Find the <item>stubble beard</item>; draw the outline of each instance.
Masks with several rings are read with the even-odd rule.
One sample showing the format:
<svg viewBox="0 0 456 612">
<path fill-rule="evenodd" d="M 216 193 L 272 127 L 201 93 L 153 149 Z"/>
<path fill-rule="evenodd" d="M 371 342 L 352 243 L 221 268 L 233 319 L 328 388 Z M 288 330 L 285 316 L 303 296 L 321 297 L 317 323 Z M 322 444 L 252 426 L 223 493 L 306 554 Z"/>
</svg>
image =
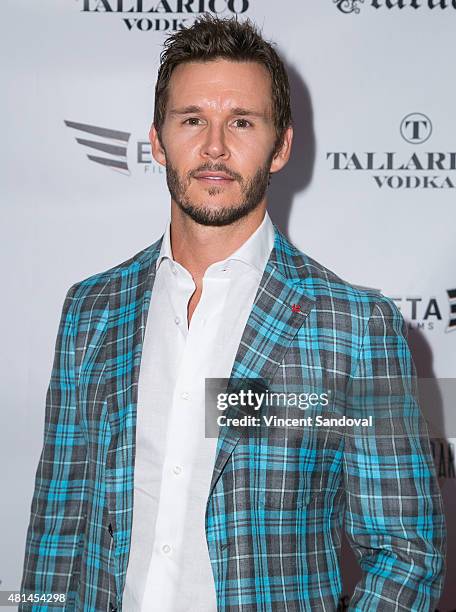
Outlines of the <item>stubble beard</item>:
<svg viewBox="0 0 456 612">
<path fill-rule="evenodd" d="M 186 195 L 187 190 L 194 171 L 188 173 L 185 179 L 181 179 L 177 170 L 171 163 L 167 162 L 166 169 L 167 184 L 172 198 L 183 212 L 189 216 L 196 223 L 207 226 L 223 226 L 231 224 L 255 210 L 263 199 L 269 183 L 269 172 L 274 153 L 272 152 L 263 166 L 258 169 L 254 176 L 249 179 L 244 179 L 240 174 L 230 171 L 222 164 L 216 164 L 201 166 L 197 171 L 225 172 L 241 184 L 241 202 L 215 209 L 209 205 L 203 204 L 194 204 Z M 208 198 L 212 197 L 222 192 L 223 188 L 214 185 L 208 189 Z"/>
</svg>

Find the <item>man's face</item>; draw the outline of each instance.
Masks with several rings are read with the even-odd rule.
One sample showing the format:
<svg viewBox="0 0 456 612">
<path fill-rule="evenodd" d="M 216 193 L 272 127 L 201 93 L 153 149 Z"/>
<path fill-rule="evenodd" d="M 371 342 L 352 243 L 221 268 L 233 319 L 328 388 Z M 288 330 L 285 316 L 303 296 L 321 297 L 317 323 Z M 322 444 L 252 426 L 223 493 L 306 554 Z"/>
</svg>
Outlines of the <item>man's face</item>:
<svg viewBox="0 0 456 612">
<path fill-rule="evenodd" d="M 271 83 L 268 71 L 260 64 L 253 62 L 235 62 L 223 59 L 207 62 L 194 62 L 179 65 L 173 72 L 168 88 L 167 107 L 160 141 L 153 125 L 150 133 L 153 155 L 158 162 L 166 166 L 167 183 L 173 201 L 196 222 L 205 225 L 227 225 L 246 215 L 264 201 L 270 173 L 279 170 L 286 162 L 280 155 L 274 160 L 273 153 L 276 136 L 272 114 Z"/>
</svg>

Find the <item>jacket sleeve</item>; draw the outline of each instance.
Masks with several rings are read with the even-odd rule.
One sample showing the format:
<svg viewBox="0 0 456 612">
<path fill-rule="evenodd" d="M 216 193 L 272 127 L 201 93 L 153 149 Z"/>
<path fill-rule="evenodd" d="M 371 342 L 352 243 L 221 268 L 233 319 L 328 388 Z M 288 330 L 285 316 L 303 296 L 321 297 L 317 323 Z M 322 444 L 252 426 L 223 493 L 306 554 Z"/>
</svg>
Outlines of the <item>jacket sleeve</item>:
<svg viewBox="0 0 456 612">
<path fill-rule="evenodd" d="M 77 587 L 80 564 L 80 546 L 85 523 L 87 457 L 85 440 L 81 431 L 78 417 L 75 366 L 75 345 L 73 331 L 73 313 L 75 284 L 66 293 L 58 330 L 50 382 L 47 388 L 43 445 L 36 473 L 30 518 L 26 539 L 24 566 L 20 590 L 22 595 L 66 593 L 65 610 L 72 610 Z M 22 603 L 18 610 L 56 610 L 44 603 L 38 604 Z"/>
<path fill-rule="evenodd" d="M 358 418 L 372 415 L 373 426 L 346 432 L 343 470 L 346 495 L 345 525 L 347 536 L 363 573 L 349 604 L 349 611 L 433 611 L 441 593 L 445 572 L 446 532 L 443 506 L 431 452 L 427 425 L 418 404 L 416 371 L 406 339 L 406 324 L 395 303 L 385 296 L 379 296 L 372 308 L 357 363 L 348 386 L 347 416 Z"/>
</svg>

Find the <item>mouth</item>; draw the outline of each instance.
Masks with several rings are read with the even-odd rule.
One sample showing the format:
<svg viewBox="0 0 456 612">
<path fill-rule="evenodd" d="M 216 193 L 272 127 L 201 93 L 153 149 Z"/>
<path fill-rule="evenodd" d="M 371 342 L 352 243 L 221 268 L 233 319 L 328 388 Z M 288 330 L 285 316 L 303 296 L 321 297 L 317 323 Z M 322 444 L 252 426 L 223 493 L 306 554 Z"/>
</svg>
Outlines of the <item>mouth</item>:
<svg viewBox="0 0 456 612">
<path fill-rule="evenodd" d="M 195 175 L 196 179 L 204 183 L 213 185 L 217 184 L 218 185 L 227 185 L 235 180 L 225 173 L 223 173 L 200 172 Z"/>
</svg>

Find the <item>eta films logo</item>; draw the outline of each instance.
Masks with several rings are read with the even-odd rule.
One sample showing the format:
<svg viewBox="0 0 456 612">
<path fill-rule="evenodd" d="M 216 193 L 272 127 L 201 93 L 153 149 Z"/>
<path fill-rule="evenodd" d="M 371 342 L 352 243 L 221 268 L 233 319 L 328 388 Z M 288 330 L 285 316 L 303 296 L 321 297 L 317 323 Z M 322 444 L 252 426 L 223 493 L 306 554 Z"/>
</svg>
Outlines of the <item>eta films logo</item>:
<svg viewBox="0 0 456 612">
<path fill-rule="evenodd" d="M 93 162 L 120 171 L 129 175 L 130 171 L 128 166 L 127 155 L 127 147 L 131 134 L 123 131 L 70 121 L 64 120 L 66 126 L 77 131 L 76 142 L 89 150 L 86 157 Z"/>
<path fill-rule="evenodd" d="M 426 295 L 418 296 L 390 296 L 407 322 L 409 328 L 430 331 L 444 327 L 445 332 L 449 332 L 456 331 L 456 288 L 446 290 L 446 294 L 448 299 L 448 319 L 446 319 L 445 313 L 446 309 L 444 300 L 440 297 Z M 353 284 L 359 289 L 377 293 L 381 296 L 381 289 L 372 287 Z"/>
<path fill-rule="evenodd" d="M 135 170 L 141 168 L 144 173 L 150 172 L 160 174 L 164 173 L 164 169 L 159 164 L 155 163 L 152 157 L 150 142 L 146 140 L 140 140 L 132 141 L 130 132 L 96 125 L 64 120 L 65 125 L 72 130 L 77 144 L 81 146 L 81 150 L 85 152 L 87 159 L 93 163 L 116 172 L 129 176 L 132 172 L 131 167 Z"/>
<path fill-rule="evenodd" d="M 434 296 L 399 296 L 390 298 L 396 303 L 404 318 L 407 320 L 409 329 L 417 329 L 423 331 L 432 331 L 440 328 L 447 333 L 456 331 L 456 289 L 447 289 L 446 292 L 448 300 L 448 319 L 445 315 L 445 301 Z"/>
</svg>

